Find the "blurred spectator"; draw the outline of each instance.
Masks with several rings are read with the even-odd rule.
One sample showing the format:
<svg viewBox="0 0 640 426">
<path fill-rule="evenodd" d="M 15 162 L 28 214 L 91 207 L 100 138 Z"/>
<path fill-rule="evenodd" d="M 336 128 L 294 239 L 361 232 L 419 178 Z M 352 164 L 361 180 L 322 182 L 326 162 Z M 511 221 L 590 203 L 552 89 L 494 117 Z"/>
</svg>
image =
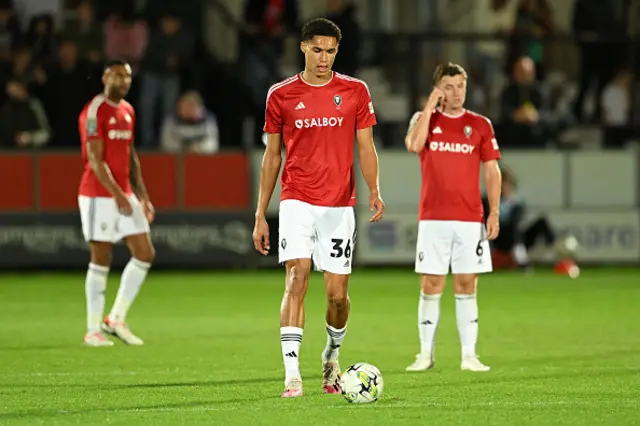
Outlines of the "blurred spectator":
<svg viewBox="0 0 640 426">
<path fill-rule="evenodd" d="M 19 20 L 12 10 L 10 2 L 4 0 L 0 0 L 0 61 L 6 61 L 10 59 L 11 53 L 14 43 L 21 38 L 21 30 Z"/>
<path fill-rule="evenodd" d="M 46 79 L 46 75 L 43 69 L 32 60 L 32 54 L 30 49 L 26 46 L 22 45 L 23 46 L 17 46 L 12 55 L 12 67 L 10 75 L 8 79 L 17 79 L 27 84 L 29 92 L 39 94 L 42 85 Z"/>
<path fill-rule="evenodd" d="M 155 114 L 156 106 L 160 101 L 162 117 L 170 114 L 173 110 L 180 93 L 180 71 L 188 66 L 192 60 L 194 41 L 191 34 L 183 27 L 179 17 L 167 13 L 159 22 L 159 28 L 154 31 L 144 58 L 141 79 L 139 106 L 141 119 L 142 143 L 144 147 L 158 147 L 155 122 Z"/>
<path fill-rule="evenodd" d="M 167 116 L 164 121 L 162 128 L 162 135 L 161 146 L 164 151 L 176 153 L 181 152 L 187 152 L 205 154 L 213 154 L 219 151 L 219 134 L 217 121 L 214 115 L 206 110 L 202 98 L 198 92 L 193 91 L 183 94 L 177 103 L 175 113 Z"/>
<path fill-rule="evenodd" d="M 25 36 L 25 40 L 31 51 L 32 59 L 32 63 L 39 66 L 47 66 L 56 54 L 57 50 L 53 17 L 49 15 L 37 15 L 31 19 L 28 30 Z"/>
<path fill-rule="evenodd" d="M 101 91 L 100 72 L 95 72 L 88 62 L 79 59 L 79 48 L 75 41 L 68 39 L 61 39 L 57 61 L 50 68 L 47 72 L 47 79 L 43 92 L 42 99 L 49 118 L 51 122 L 52 132 L 51 147 L 69 147 L 78 148 L 80 141 L 77 126 L 77 116 L 90 98 Z"/>
<path fill-rule="evenodd" d="M 478 68 L 480 80 L 477 86 L 485 89 L 484 97 L 488 102 L 489 111 L 493 111 L 493 101 L 498 95 L 497 91 L 501 76 L 505 75 L 506 57 L 508 38 L 515 24 L 517 0 L 479 0 L 477 6 L 478 10 L 476 14 L 478 18 L 476 24 L 478 32 L 506 38 L 502 40 L 482 41 L 475 44 L 475 54 L 473 60 L 473 68 Z"/>
<path fill-rule="evenodd" d="M 6 89 L 8 96 L 8 100 L 0 111 L 0 144 L 7 148 L 11 147 L 18 148 L 35 148 L 43 146 L 48 142 L 49 136 L 49 124 L 43 107 L 39 100 L 29 95 L 26 82 L 14 79 L 7 84 Z"/>
<path fill-rule="evenodd" d="M 541 237 L 547 249 L 552 249 L 556 240 L 555 234 L 546 216 L 540 216 L 526 226 L 523 225 L 526 211 L 526 204 L 517 193 L 517 181 L 515 176 L 508 168 L 502 167 L 502 188 L 500 204 L 500 233 L 497 239 L 491 243 L 492 261 L 495 269 L 509 269 L 514 267 L 525 268 L 529 266 L 529 252 Z M 482 198 L 485 214 L 485 220 L 489 210 L 488 198 L 485 193 Z"/>
<path fill-rule="evenodd" d="M 631 92 L 633 81 L 633 75 L 629 69 L 622 69 L 615 77 L 605 88 L 602 93 L 601 103 L 602 119 L 604 125 L 603 140 L 603 145 L 608 148 L 622 148 L 625 144 L 626 140 L 631 136 L 629 125 L 631 102 Z"/>
<path fill-rule="evenodd" d="M 346 2 L 342 0 L 327 0 L 327 14 L 326 18 L 336 23 L 341 30 L 342 35 L 342 39 L 339 47 L 340 55 L 336 56 L 332 69 L 338 72 L 352 76 L 356 75 L 359 65 L 359 59 L 361 50 L 361 32 L 360 27 L 356 20 L 356 5 L 352 2 Z"/>
<path fill-rule="evenodd" d="M 554 33 L 554 25 L 553 16 L 547 0 L 521 0 L 517 10 L 515 27 L 513 31 L 514 39 L 514 43 L 512 47 L 511 58 L 518 58 L 524 55 L 530 57 L 534 62 L 536 69 L 536 75 L 539 80 L 544 80 L 545 76 L 544 55 L 545 51 L 544 42 L 544 38 Z"/>
<path fill-rule="evenodd" d="M 279 65 L 284 49 L 284 42 L 287 35 L 297 30 L 298 10 L 297 0 L 245 0 L 244 26 L 240 34 L 240 42 L 241 60 L 243 68 L 243 79 L 245 83 L 251 90 L 251 94 L 255 105 L 263 106 L 269 87 L 279 79 Z"/>
<path fill-rule="evenodd" d="M 111 14 L 107 19 L 105 23 L 105 53 L 107 59 L 111 59 L 120 58 L 128 61 L 134 72 L 136 74 L 147 46 L 148 40 L 148 28 L 144 21 L 140 19 L 136 16 L 133 4 Z"/>
<path fill-rule="evenodd" d="M 90 0 L 82 0 L 76 8 L 76 16 L 65 23 L 63 34 L 66 39 L 74 41 L 77 45 L 79 49 L 79 55 L 81 59 L 96 63 L 101 62 L 103 55 L 102 53 L 104 44 L 104 32 L 102 26 L 95 21 L 93 7 Z"/>
<path fill-rule="evenodd" d="M 30 22 L 34 17 L 42 15 L 48 15 L 53 18 L 55 27 L 60 27 L 63 23 L 63 4 L 66 0 L 13 0 L 14 6 L 14 10 L 20 21 L 24 24 Z"/>
<path fill-rule="evenodd" d="M 593 119 L 597 120 L 602 116 L 600 101 L 604 87 L 613 76 L 614 71 L 620 64 L 620 53 L 611 42 L 606 43 L 599 39 L 617 35 L 624 35 L 624 25 L 617 28 L 614 4 L 617 0 L 598 1 L 594 0 L 576 0 L 573 12 L 573 28 L 574 34 L 578 39 L 581 60 L 579 68 L 580 72 L 579 88 L 574 109 L 577 120 L 584 121 L 584 104 L 585 96 L 594 82 L 596 87 L 596 110 Z"/>
<path fill-rule="evenodd" d="M 535 77 L 535 67 L 531 58 L 525 56 L 517 60 L 513 67 L 513 80 L 505 89 L 502 94 L 501 106 L 502 120 L 502 132 L 501 139 L 503 145 L 525 148 L 542 147 L 546 145 L 545 125 L 541 118 L 543 106 L 543 97 Z"/>
</svg>

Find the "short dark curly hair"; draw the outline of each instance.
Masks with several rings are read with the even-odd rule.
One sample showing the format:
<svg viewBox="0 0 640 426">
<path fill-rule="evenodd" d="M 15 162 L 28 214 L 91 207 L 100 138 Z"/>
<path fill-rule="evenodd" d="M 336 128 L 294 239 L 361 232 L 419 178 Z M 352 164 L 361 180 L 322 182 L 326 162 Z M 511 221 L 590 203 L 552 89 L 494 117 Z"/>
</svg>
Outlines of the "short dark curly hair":
<svg viewBox="0 0 640 426">
<path fill-rule="evenodd" d="M 450 62 L 446 64 L 441 64 L 437 66 L 434 72 L 433 76 L 434 84 L 438 84 L 443 76 L 451 76 L 462 75 L 466 81 L 467 77 L 467 73 L 463 67 L 457 64 Z"/>
<path fill-rule="evenodd" d="M 105 71 L 110 68 L 114 66 L 130 66 L 128 62 L 126 60 L 117 58 L 119 59 L 111 59 L 106 61 L 103 68 Z"/>
<path fill-rule="evenodd" d="M 311 41 L 316 36 L 327 36 L 336 38 L 338 44 L 341 40 L 342 36 L 340 28 L 332 21 L 324 18 L 316 18 L 305 23 L 302 28 L 301 34 L 301 38 L 303 42 Z"/>
</svg>

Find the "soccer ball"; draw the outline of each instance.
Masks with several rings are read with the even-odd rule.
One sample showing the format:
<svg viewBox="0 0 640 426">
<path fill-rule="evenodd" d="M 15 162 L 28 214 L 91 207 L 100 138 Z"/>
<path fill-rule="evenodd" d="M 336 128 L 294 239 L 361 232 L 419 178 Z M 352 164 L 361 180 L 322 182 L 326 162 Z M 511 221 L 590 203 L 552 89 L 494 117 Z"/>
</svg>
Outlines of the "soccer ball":
<svg viewBox="0 0 640 426">
<path fill-rule="evenodd" d="M 343 395 L 346 400 L 351 403 L 368 403 L 377 401 L 382 395 L 384 384 L 382 376 L 378 368 L 370 364 L 364 363 L 359 363 L 351 366 L 343 373 L 339 383 Z"/>
</svg>

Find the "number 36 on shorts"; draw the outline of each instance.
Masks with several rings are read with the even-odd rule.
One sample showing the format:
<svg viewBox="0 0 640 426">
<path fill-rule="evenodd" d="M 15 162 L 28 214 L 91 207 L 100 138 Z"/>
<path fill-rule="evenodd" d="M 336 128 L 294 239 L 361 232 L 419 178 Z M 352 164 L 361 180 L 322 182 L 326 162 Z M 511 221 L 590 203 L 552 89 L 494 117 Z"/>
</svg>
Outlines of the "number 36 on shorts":
<svg viewBox="0 0 640 426">
<path fill-rule="evenodd" d="M 313 259 L 316 269 L 339 274 L 351 274 L 352 258 L 355 247 L 355 238 L 356 234 L 354 209 L 350 207 L 332 207 L 316 206 L 296 200 L 285 200 L 280 203 L 279 220 L 279 262 L 283 263 L 289 260 L 298 259 Z"/>
</svg>

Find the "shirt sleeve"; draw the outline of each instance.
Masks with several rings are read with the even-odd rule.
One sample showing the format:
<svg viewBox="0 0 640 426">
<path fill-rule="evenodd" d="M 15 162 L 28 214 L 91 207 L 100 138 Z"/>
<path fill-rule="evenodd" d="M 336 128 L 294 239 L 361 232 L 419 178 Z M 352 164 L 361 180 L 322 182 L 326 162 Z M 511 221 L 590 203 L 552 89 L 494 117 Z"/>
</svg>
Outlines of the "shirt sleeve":
<svg viewBox="0 0 640 426">
<path fill-rule="evenodd" d="M 422 111 L 418 111 L 414 113 L 409 122 L 409 124 L 407 129 L 407 133 L 408 135 L 411 131 L 416 125 L 418 121 L 422 115 Z"/>
<path fill-rule="evenodd" d="M 501 157 L 501 155 L 497 140 L 494 133 L 493 127 L 489 119 L 485 118 L 482 128 L 482 137 L 480 154 L 482 162 L 486 162 L 494 160 L 499 160 Z"/>
<path fill-rule="evenodd" d="M 105 140 L 105 127 L 104 112 L 102 115 L 100 106 L 94 109 L 91 105 L 87 111 L 87 115 L 85 124 L 86 128 L 86 136 L 87 142 L 101 140 Z"/>
<path fill-rule="evenodd" d="M 135 110 L 133 106 L 129 105 L 129 109 L 133 127 L 135 129 L 137 119 Z"/>
<path fill-rule="evenodd" d="M 359 84 L 360 88 L 360 93 L 358 97 L 356 124 L 356 129 L 359 130 L 367 128 L 376 125 L 377 122 L 371 97 L 367 85 L 363 83 Z"/>
<path fill-rule="evenodd" d="M 282 119 L 281 102 L 277 93 L 272 88 L 268 93 L 266 101 L 265 122 L 263 129 L 264 133 L 275 134 L 280 134 L 282 130 L 282 125 L 283 121 Z"/>
</svg>

